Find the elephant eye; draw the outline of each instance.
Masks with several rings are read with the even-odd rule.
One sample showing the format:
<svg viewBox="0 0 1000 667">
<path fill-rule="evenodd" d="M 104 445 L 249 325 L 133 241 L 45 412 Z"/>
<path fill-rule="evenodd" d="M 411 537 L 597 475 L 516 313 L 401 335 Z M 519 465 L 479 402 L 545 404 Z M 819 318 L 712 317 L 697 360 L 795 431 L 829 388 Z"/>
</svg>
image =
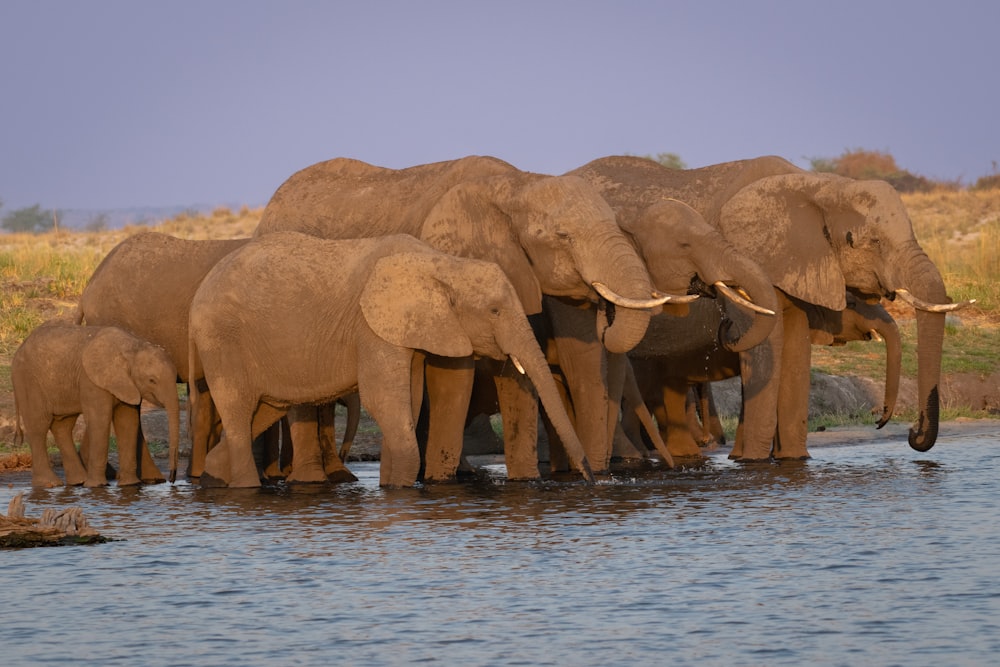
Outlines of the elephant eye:
<svg viewBox="0 0 1000 667">
<path fill-rule="evenodd" d="M 846 232 L 846 240 L 849 246 L 853 248 L 854 246 L 854 242 L 853 235 L 851 231 Z"/>
<path fill-rule="evenodd" d="M 490 310 L 491 314 L 495 316 L 499 316 L 500 314 L 500 309 L 497 307 L 492 307 Z"/>
</svg>

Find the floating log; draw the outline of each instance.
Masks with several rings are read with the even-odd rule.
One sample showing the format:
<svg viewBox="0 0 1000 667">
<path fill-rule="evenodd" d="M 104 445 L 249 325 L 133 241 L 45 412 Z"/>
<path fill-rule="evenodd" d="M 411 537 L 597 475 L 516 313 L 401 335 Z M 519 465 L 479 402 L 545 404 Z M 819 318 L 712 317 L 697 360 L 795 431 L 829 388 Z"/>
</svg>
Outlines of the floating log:
<svg viewBox="0 0 1000 667">
<path fill-rule="evenodd" d="M 24 548 L 28 547 L 102 543 L 110 540 L 99 534 L 97 530 L 90 526 L 80 507 L 72 507 L 60 510 L 46 509 L 40 519 L 25 517 L 23 497 L 24 493 L 20 493 L 10 500 L 6 517 L 0 514 L 0 548 Z"/>
</svg>

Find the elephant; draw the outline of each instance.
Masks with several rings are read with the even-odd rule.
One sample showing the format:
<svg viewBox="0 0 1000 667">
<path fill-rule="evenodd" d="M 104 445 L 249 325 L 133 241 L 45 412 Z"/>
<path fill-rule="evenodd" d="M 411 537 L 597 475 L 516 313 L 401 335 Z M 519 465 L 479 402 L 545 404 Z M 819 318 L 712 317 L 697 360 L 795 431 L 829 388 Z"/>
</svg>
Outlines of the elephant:
<svg viewBox="0 0 1000 667">
<path fill-rule="evenodd" d="M 619 223 L 633 247 L 649 268 L 655 290 L 666 293 L 694 292 L 709 296 L 723 304 L 721 311 L 736 310 L 746 315 L 738 318 L 721 317 L 713 342 L 722 349 L 738 352 L 751 348 L 766 338 L 774 325 L 777 300 L 768 277 L 761 268 L 744 257 L 694 209 L 679 200 L 665 199 L 631 210 L 616 209 Z M 624 355 L 611 353 L 602 361 L 605 352 L 592 334 L 596 310 L 547 296 L 544 301 L 545 311 L 549 315 L 553 347 L 557 350 L 555 360 L 565 378 L 576 419 L 577 429 L 584 441 L 589 460 L 595 467 L 608 466 L 615 451 L 615 440 L 627 364 Z M 593 358 L 593 364 L 607 368 L 608 381 L 603 384 L 580 372 L 576 359 Z M 665 305 L 666 310 L 682 315 L 697 304 Z M 651 334 L 649 329 L 639 345 L 644 345 Z M 651 324 L 665 315 L 653 315 Z M 558 468 L 562 464 L 555 458 L 552 464 Z M 562 363 L 567 350 L 569 363 Z"/>
<path fill-rule="evenodd" d="M 258 238 L 279 230 L 299 231 L 321 238 L 356 238 L 408 233 L 449 254 L 496 262 L 514 286 L 524 310 L 533 322 L 541 312 L 543 295 L 601 304 L 593 335 L 611 352 L 625 352 L 641 339 L 653 310 L 671 297 L 655 293 L 646 267 L 617 224 L 614 213 L 595 189 L 579 177 L 526 173 L 499 159 L 482 156 L 469 157 L 394 170 L 346 158 L 333 159 L 304 168 L 287 179 L 270 198 L 254 236 Z M 457 458 L 450 453 L 461 450 L 463 426 L 469 403 L 473 368 L 453 369 L 451 361 L 428 356 L 426 374 L 429 412 L 428 441 L 450 454 L 441 456 L 429 450 L 425 476 L 431 480 L 454 477 Z M 537 450 L 538 401 L 527 384 L 507 366 L 492 365 L 504 423 L 505 455 L 509 479 L 534 479 L 539 477 Z M 601 371 L 591 365 L 589 373 L 596 377 Z"/>
<path fill-rule="evenodd" d="M 15 352 L 11 364 L 18 438 L 26 437 L 32 453 L 32 485 L 38 487 L 59 486 L 60 482 L 49 461 L 47 451 L 47 435 L 50 429 L 60 450 L 67 485 L 103 486 L 107 484 L 106 471 L 108 461 L 109 433 L 112 421 L 119 446 L 119 469 L 117 479 L 119 486 L 139 484 L 137 449 L 145 444 L 139 440 L 140 404 L 144 399 L 164 408 L 168 415 L 170 479 L 175 480 L 180 428 L 179 403 L 176 383 L 177 369 L 163 349 L 116 327 L 81 327 L 64 320 L 53 320 L 34 329 Z M 72 431 L 80 414 L 87 420 L 85 440 L 79 455 L 74 445 Z"/>
<path fill-rule="evenodd" d="M 188 315 L 191 299 L 204 276 L 221 258 L 247 243 L 250 239 L 216 240 L 185 240 L 161 233 L 146 231 L 128 237 L 113 248 L 97 267 L 82 292 L 74 317 L 76 323 L 91 326 L 117 326 L 163 348 L 177 369 L 177 382 L 188 382 Z M 192 442 L 189 476 L 199 477 L 205 453 L 212 439 L 211 411 L 207 406 L 198 413 L 210 423 L 192 424 L 189 430 Z M 202 400 L 210 400 L 206 393 Z"/>
<path fill-rule="evenodd" d="M 457 257 L 439 252 L 412 236 L 400 234 L 368 239 L 325 240 L 295 232 L 275 232 L 260 237 L 224 258 L 205 277 L 192 300 L 189 324 L 190 385 L 198 391 L 207 384 L 224 426 L 223 440 L 207 455 L 202 484 L 255 487 L 261 483 L 251 449 L 251 440 L 292 407 L 327 403 L 356 391 L 383 433 L 379 483 L 390 488 L 416 484 L 421 461 L 413 424 L 422 398 L 422 354 L 427 353 L 453 360 L 452 369 L 473 369 L 474 354 L 505 360 L 526 373 L 562 437 L 568 439 L 574 468 L 592 482 L 593 476 L 568 417 L 562 409 L 555 385 L 513 286 L 495 263 Z"/>
<path fill-rule="evenodd" d="M 761 265 L 770 278 L 779 300 L 778 322 L 764 342 L 743 353 L 741 358 L 745 422 L 741 460 L 808 459 L 806 443 L 810 356 L 809 322 L 802 304 L 812 304 L 837 311 L 843 310 L 848 289 L 864 298 L 902 298 L 915 307 L 918 336 L 918 420 L 910 429 L 909 444 L 918 451 L 928 451 L 937 440 L 940 370 L 945 314 L 964 305 L 949 300 L 940 273 L 917 242 L 908 215 L 897 192 L 885 181 L 856 179 L 808 172 L 779 157 L 769 156 L 694 169 L 672 170 L 645 158 L 614 156 L 597 159 L 571 172 L 594 183 L 614 208 L 634 207 L 666 197 L 678 198 L 693 207 L 744 255 Z M 695 356 L 711 344 L 712 331 L 703 331 L 671 349 L 669 354 L 678 361 Z"/>
<path fill-rule="evenodd" d="M 111 250 L 94 272 L 82 294 L 75 315 L 77 324 L 119 326 L 163 347 L 178 369 L 178 381 L 184 383 L 188 381 L 188 317 L 191 300 L 202 279 L 219 260 L 249 242 L 250 238 L 219 240 L 187 240 L 156 232 L 141 232 L 125 239 Z M 312 422 L 312 428 L 319 431 L 324 456 L 315 471 L 312 459 L 288 475 L 289 481 L 313 480 L 321 476 L 325 479 L 344 480 L 355 479 L 334 452 L 332 410 L 324 411 L 319 424 Z M 193 480 L 201 476 L 207 451 L 219 439 L 218 426 L 208 392 L 191 392 L 188 397 L 203 401 L 202 409 L 190 411 L 200 420 L 189 429 L 192 445 L 188 474 Z M 293 430 L 307 428 L 307 422 L 294 423 Z M 272 449 L 277 447 L 277 437 L 268 439 Z M 273 469 L 273 474 L 283 474 Z"/>
<path fill-rule="evenodd" d="M 658 422 L 661 437 L 673 455 L 679 457 L 701 456 L 700 442 L 725 443 L 718 415 L 712 416 L 711 382 L 739 375 L 741 371 L 741 354 L 710 347 L 682 361 L 669 354 L 654 355 L 651 347 L 640 345 L 633 352 L 633 372 L 643 400 Z M 815 345 L 843 345 L 850 341 L 882 339 L 886 346 L 886 382 L 882 412 L 876 427 L 882 428 L 890 419 L 894 411 L 900 384 L 902 356 L 901 336 L 896 322 L 880 303 L 870 303 L 848 292 L 845 297 L 846 308 L 841 312 L 809 304 L 800 304 L 808 319 L 810 342 Z M 649 330 L 662 342 L 690 331 L 690 324 L 685 318 L 654 318 Z M 637 443 L 638 425 L 631 418 L 622 426 L 631 440 Z M 732 454 L 733 458 L 742 458 L 742 419 Z M 699 409 L 701 425 L 693 419 L 692 390 L 702 405 Z M 709 314 L 708 321 L 712 327 L 721 316 Z"/>
</svg>

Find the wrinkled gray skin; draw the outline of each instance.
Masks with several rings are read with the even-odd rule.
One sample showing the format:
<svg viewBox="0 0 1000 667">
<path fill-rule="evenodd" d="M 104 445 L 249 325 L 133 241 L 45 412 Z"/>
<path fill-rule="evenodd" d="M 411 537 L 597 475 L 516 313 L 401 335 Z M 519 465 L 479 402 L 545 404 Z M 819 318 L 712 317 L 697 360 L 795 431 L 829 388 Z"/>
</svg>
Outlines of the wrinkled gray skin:
<svg viewBox="0 0 1000 667">
<path fill-rule="evenodd" d="M 596 160 L 575 171 L 598 186 L 613 207 L 628 206 L 635 192 L 679 199 L 693 206 L 745 256 L 757 262 L 769 276 L 779 298 L 779 321 L 763 343 L 742 354 L 742 373 L 745 422 L 742 460 L 809 457 L 806 445 L 810 356 L 809 322 L 799 303 L 808 303 L 834 310 L 844 310 L 847 289 L 864 296 L 894 298 L 904 290 L 916 297 L 919 420 L 910 430 L 910 446 L 922 452 L 933 446 L 938 430 L 940 368 L 946 304 L 951 304 L 939 272 L 915 239 L 909 218 L 896 190 L 883 181 L 863 181 L 805 171 L 778 157 L 765 157 L 688 170 L 671 170 L 644 158 L 610 157 Z M 692 348 L 681 347 L 672 352 L 678 361 L 699 353 L 715 335 L 715 328 L 686 337 Z"/>
<path fill-rule="evenodd" d="M 14 354 L 11 366 L 18 434 L 27 438 L 32 454 L 32 485 L 40 488 L 62 485 L 49 460 L 46 445 L 48 431 L 52 432 L 60 452 L 67 485 L 84 484 L 89 487 L 106 485 L 110 428 L 112 424 L 119 444 L 118 485 L 139 484 L 137 448 L 145 446 L 139 439 L 139 406 L 143 399 L 164 408 L 168 417 L 171 477 L 175 474 L 179 440 L 179 406 L 175 367 L 163 350 L 116 327 L 81 327 L 65 321 L 52 321 L 33 330 Z M 73 427 L 81 413 L 87 424 L 85 441 L 78 455 L 72 436 Z"/>
<path fill-rule="evenodd" d="M 739 354 L 725 350 L 705 348 L 703 354 L 691 355 L 684 363 L 668 357 L 643 357 L 646 348 L 639 348 L 633 363 L 634 375 L 644 401 L 657 420 L 661 436 L 672 455 L 679 457 L 701 456 L 700 443 L 724 443 L 721 424 L 708 406 L 712 402 L 710 382 L 736 376 L 741 370 Z M 901 337 L 896 322 L 880 304 L 871 304 L 847 293 L 845 311 L 836 311 L 807 304 L 799 304 L 808 316 L 811 343 L 817 345 L 843 345 L 850 341 L 872 340 L 877 335 L 886 342 L 886 381 L 883 409 L 877 428 L 884 426 L 892 416 L 898 395 L 901 370 Z M 663 318 L 652 323 L 651 330 L 662 337 L 683 336 L 690 331 L 685 320 L 678 318 Z M 702 424 L 692 423 L 691 383 L 696 383 L 702 405 L 698 411 L 702 417 Z M 731 456 L 738 459 L 743 455 L 742 419 Z M 633 418 L 623 425 L 631 441 L 638 442 L 638 425 Z"/>
<path fill-rule="evenodd" d="M 206 383 L 223 422 L 222 442 L 208 453 L 202 483 L 244 487 L 258 486 L 261 478 L 251 451 L 251 441 L 292 407 L 325 404 L 357 392 L 362 404 L 378 423 L 383 435 L 379 482 L 384 486 L 411 486 L 417 481 L 420 459 L 413 423 L 420 406 L 424 352 L 455 361 L 454 367 L 473 369 L 473 355 L 519 361 L 561 434 L 569 443 L 575 469 L 592 480 L 588 463 L 513 287 L 496 264 L 447 255 L 408 235 L 392 235 L 374 239 L 326 240 L 294 232 L 275 232 L 263 236 L 221 260 L 203 280 L 192 301 L 190 317 L 190 379 L 195 392 Z M 294 456 L 302 454 L 296 441 Z"/>
<path fill-rule="evenodd" d="M 654 292 L 648 271 L 617 223 L 613 211 L 595 190 L 579 177 L 530 174 L 495 158 L 474 156 L 393 171 L 350 159 L 333 159 L 300 170 L 279 187 L 264 211 L 256 237 L 280 230 L 295 230 L 323 238 L 371 237 L 403 232 L 420 238 L 435 248 L 454 255 L 497 262 L 515 288 L 528 316 L 542 312 L 542 294 L 595 303 L 601 302 L 592 284 L 603 283 L 620 298 L 647 302 Z M 454 478 L 458 459 L 451 453 L 460 451 L 473 378 L 473 369 L 455 367 L 455 361 L 430 356 L 427 363 L 427 387 L 430 418 L 425 479 Z M 538 478 L 537 441 L 538 406 L 529 383 L 511 371 L 509 364 L 493 364 L 491 372 L 495 375 L 504 423 L 506 465 L 510 479 Z M 613 323 L 601 307 L 592 335 L 612 352 L 625 352 L 641 339 L 651 314 L 648 307 L 616 307 Z"/>
</svg>

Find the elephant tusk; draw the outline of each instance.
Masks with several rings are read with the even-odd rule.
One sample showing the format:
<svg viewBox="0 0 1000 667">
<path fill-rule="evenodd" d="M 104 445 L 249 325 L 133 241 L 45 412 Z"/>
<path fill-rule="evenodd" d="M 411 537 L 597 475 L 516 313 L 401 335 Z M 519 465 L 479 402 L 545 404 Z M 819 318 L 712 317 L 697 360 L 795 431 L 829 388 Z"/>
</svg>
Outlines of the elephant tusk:
<svg viewBox="0 0 1000 667">
<path fill-rule="evenodd" d="M 525 370 L 517 358 L 513 355 L 509 355 L 512 362 L 515 367 L 521 375 L 527 375 Z"/>
<path fill-rule="evenodd" d="M 721 281 L 717 281 L 714 285 L 718 291 L 722 292 L 727 297 L 734 302 L 757 313 L 772 316 L 776 315 L 774 311 L 757 305 L 741 295 L 738 291 L 726 285 Z"/>
<path fill-rule="evenodd" d="M 884 342 L 884 338 L 880 335 L 878 331 L 874 329 L 872 329 L 868 332 L 872 340 L 879 342 Z"/>
<path fill-rule="evenodd" d="M 900 288 L 895 290 L 895 294 L 914 307 L 919 310 L 936 313 L 946 313 L 953 312 L 976 302 L 975 299 L 956 303 L 942 304 L 934 304 L 926 302 L 916 297 L 906 289 Z"/>
<path fill-rule="evenodd" d="M 697 299 L 699 295 L 673 295 L 653 292 L 650 299 L 634 299 L 620 296 L 602 283 L 593 281 L 592 286 L 600 296 L 618 306 L 635 309 L 651 309 L 661 306 L 666 303 L 679 304 L 689 303 Z"/>
</svg>

